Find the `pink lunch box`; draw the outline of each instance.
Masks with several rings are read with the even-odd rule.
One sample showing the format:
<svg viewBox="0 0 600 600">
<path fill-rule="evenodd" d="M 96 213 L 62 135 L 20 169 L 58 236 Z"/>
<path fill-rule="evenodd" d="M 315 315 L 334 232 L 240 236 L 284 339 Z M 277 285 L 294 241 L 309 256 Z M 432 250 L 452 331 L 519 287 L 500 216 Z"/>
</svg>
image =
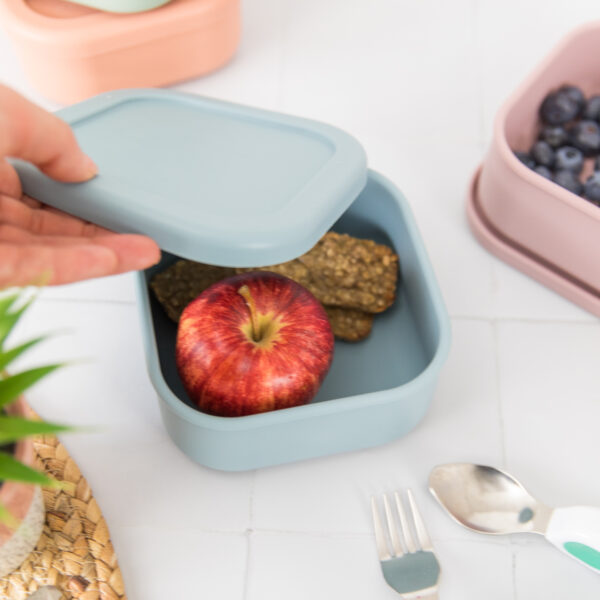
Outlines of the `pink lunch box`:
<svg viewBox="0 0 600 600">
<path fill-rule="evenodd" d="M 528 151 L 537 136 L 539 128 L 538 109 L 546 94 L 564 84 L 578 85 L 587 96 L 600 93 L 600 21 L 578 29 L 565 39 L 508 99 L 496 117 L 492 143 L 481 167 L 475 175 L 469 190 L 467 212 L 471 229 L 482 244 L 502 259 L 589 311 L 600 317 L 600 208 L 529 169 L 517 159 L 513 151 Z"/>
<path fill-rule="evenodd" d="M 121 88 L 162 86 L 203 75 L 222 66 L 230 60 L 238 46 L 240 35 L 240 0 L 176 0 L 150 11 L 134 14 L 111 14 L 60 0 L 1 0 L 0 5 L 0 22 L 14 42 L 24 68 L 33 85 L 46 97 L 60 103 L 73 103 L 103 92 Z"/>
</svg>

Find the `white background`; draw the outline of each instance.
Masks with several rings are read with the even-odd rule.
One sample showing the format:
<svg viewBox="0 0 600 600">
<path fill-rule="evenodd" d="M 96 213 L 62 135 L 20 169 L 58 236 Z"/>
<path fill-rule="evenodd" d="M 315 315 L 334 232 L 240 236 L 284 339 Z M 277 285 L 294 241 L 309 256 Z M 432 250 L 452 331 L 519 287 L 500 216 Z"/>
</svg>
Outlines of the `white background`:
<svg viewBox="0 0 600 600">
<path fill-rule="evenodd" d="M 494 115 L 505 97 L 567 31 L 600 15 L 600 6 L 595 0 L 244 0 L 244 36 L 236 59 L 224 71 L 181 85 L 179 89 L 322 120 L 346 129 L 364 144 L 371 167 L 391 178 L 405 193 L 416 216 L 452 319 L 452 350 L 428 415 L 412 434 L 384 447 L 241 474 L 220 474 L 192 463 L 173 446 L 163 430 L 154 393 L 146 374 L 131 275 L 47 290 L 22 324 L 17 336 L 64 330 L 28 359 L 37 363 L 58 358 L 87 360 L 53 375 L 27 396 L 43 417 L 93 427 L 97 430 L 63 438 L 92 486 L 109 525 L 131 600 L 191 599 L 274 600 L 397 598 L 380 575 L 368 509 L 369 494 L 412 487 L 429 527 L 443 570 L 441 597 L 445 600 L 598 599 L 600 578 L 533 536 L 489 538 L 465 531 L 447 517 L 427 493 L 428 471 L 437 463 L 461 461 L 491 464 L 509 469 L 547 504 L 600 504 L 598 425 L 600 421 L 599 355 L 600 328 L 598 320 L 491 256 L 476 243 L 466 225 L 464 208 L 467 185 L 489 142 Z M 49 109 L 56 109 L 29 86 L 4 33 L 0 33 L 0 79 Z"/>
</svg>

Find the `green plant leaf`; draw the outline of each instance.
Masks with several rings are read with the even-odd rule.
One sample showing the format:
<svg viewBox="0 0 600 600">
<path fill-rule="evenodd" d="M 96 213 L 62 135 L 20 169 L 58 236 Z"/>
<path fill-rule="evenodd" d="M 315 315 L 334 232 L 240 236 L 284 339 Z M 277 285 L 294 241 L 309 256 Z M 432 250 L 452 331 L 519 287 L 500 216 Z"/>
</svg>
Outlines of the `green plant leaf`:
<svg viewBox="0 0 600 600">
<path fill-rule="evenodd" d="M 56 487 L 61 484 L 38 471 L 30 467 L 25 465 L 17 460 L 12 456 L 4 452 L 0 452 L 0 479 L 5 480 L 18 481 L 26 483 L 36 484 L 45 486 Z"/>
<path fill-rule="evenodd" d="M 0 416 L 0 444 L 12 442 L 32 435 L 49 434 L 55 434 L 68 431 L 73 431 L 73 427 L 41 421 L 31 420 L 25 418 L 8 416 Z"/>
<path fill-rule="evenodd" d="M 34 298 L 32 298 L 16 311 L 8 312 L 5 311 L 0 317 L 0 348 L 2 348 L 7 337 L 20 318 L 31 304 Z"/>
<path fill-rule="evenodd" d="M 13 293 L 0 297 L 0 319 L 4 317 L 4 316 L 10 309 L 14 304 L 19 297 L 19 293 Z"/>
<path fill-rule="evenodd" d="M 0 352 L 0 372 L 7 367 L 10 363 L 27 350 L 34 346 L 45 339 L 46 339 L 46 336 L 42 336 L 24 343 L 16 347 L 6 351 Z"/>
<path fill-rule="evenodd" d="M 59 364 L 34 368 L 5 378 L 0 380 L 0 409 L 9 404 L 19 396 L 24 391 L 41 379 L 63 365 Z"/>
</svg>

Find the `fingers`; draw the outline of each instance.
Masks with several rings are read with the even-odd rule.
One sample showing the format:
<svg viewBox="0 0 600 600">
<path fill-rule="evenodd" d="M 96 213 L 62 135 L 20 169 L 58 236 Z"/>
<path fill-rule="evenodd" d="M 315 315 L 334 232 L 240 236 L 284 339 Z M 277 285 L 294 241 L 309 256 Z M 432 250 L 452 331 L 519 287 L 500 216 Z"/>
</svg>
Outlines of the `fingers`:
<svg viewBox="0 0 600 600">
<path fill-rule="evenodd" d="M 0 153 L 0 194 L 4 194 L 14 198 L 20 198 L 22 195 L 22 186 L 18 175 L 14 167 L 5 160 L 4 161 Z"/>
<path fill-rule="evenodd" d="M 161 251 L 157 244 L 152 240 L 145 236 L 133 234 L 117 234 L 111 233 L 107 235 L 98 235 L 92 239 L 93 243 L 104 247 L 114 252 L 118 259 L 118 262 L 115 273 L 119 273 L 145 269 L 157 263 L 161 257 Z"/>
<path fill-rule="evenodd" d="M 90 244 L 82 246 L 58 247 L 27 245 L 9 245 L 0 243 L 0 288 L 6 287 L 31 285 L 68 283 L 84 279 L 102 276 L 114 273 L 118 262 L 116 255 L 108 248 Z"/>
<path fill-rule="evenodd" d="M 97 168 L 91 159 L 81 151 L 69 126 L 59 118 L 38 107 L 7 87 L 0 86 L 0 158 L 6 157 L 21 158 L 34 164 L 50 177 L 67 182 L 77 182 L 91 179 L 97 172 Z"/>
<path fill-rule="evenodd" d="M 31 208 L 42 208 L 44 205 L 43 206 L 41 202 L 30 197 L 25 195 L 21 195 L 20 197 L 15 198 L 19 198 L 22 203 Z M 47 205 L 46 206 L 47 210 L 52 208 Z M 56 210 L 58 209 L 53 209 Z"/>
<path fill-rule="evenodd" d="M 37 235 L 12 225 L 0 223 L 0 243 L 11 244 L 21 244 L 51 246 L 67 246 L 80 245 L 90 243 L 95 243 L 94 240 L 83 236 L 68 236 L 46 235 Z"/>
<path fill-rule="evenodd" d="M 42 283 L 48 285 L 59 285 L 87 279 L 147 268 L 158 261 L 160 253 L 155 243 L 143 236 L 115 234 L 97 237 L 92 240 L 71 238 L 39 239 L 26 231 L 19 235 L 16 228 L 5 227 L 0 230 L 0 234 L 5 235 L 7 240 L 0 239 L 0 289 L 4 287 L 34 285 Z"/>
<path fill-rule="evenodd" d="M 22 190 L 17 174 L 5 157 L 21 158 L 34 164 L 50 177 L 67 182 L 85 181 L 97 174 L 97 167 L 81 150 L 69 126 L 57 117 L 36 106 L 6 87 L 0 85 L 0 287 L 27 285 L 38 283 L 63 284 L 85 279 L 145 268 L 157 262 L 161 253 L 155 242 L 145 236 L 116 234 L 26 198 L 21 200 Z"/>
<path fill-rule="evenodd" d="M 39 235 L 83 236 L 87 237 L 110 233 L 108 230 L 81 220 L 55 209 L 51 210 L 33 200 L 17 200 L 8 196 L 0 194 L 0 223 L 12 225 Z"/>
</svg>

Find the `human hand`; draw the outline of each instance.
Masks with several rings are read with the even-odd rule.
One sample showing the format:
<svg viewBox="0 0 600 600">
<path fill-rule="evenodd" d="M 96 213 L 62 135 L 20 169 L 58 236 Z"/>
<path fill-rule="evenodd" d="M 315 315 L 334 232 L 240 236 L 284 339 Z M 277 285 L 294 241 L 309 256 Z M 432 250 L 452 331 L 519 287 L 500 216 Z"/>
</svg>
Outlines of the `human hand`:
<svg viewBox="0 0 600 600">
<path fill-rule="evenodd" d="M 96 166 L 80 149 L 70 128 L 60 119 L 29 102 L 10 89 L 0 85 L 0 288 L 43 283 L 54 285 L 146 268 L 160 260 L 160 250 L 154 241 L 144 236 L 132 234 L 118 234 L 81 220 L 24 196 L 17 173 L 7 161 L 7 157 L 20 158 L 32 163 L 48 176 L 63 182 L 81 182 L 93 178 L 97 172 Z"/>
</svg>

